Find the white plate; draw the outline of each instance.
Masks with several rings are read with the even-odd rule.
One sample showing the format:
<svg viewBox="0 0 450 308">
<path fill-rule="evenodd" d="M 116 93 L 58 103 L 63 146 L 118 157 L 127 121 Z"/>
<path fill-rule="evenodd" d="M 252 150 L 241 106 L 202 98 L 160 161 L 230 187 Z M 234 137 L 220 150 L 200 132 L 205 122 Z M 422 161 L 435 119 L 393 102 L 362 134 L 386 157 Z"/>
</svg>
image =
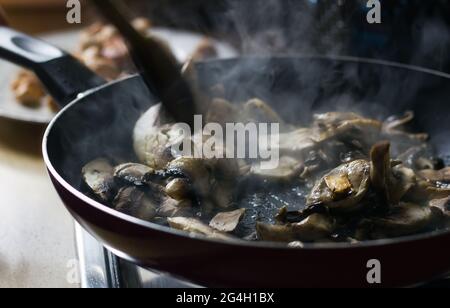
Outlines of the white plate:
<svg viewBox="0 0 450 308">
<path fill-rule="evenodd" d="M 17 102 L 10 88 L 11 83 L 20 69 L 17 67 L 0 59 L 0 117 L 33 123 L 41 124 L 45 124 L 49 123 L 55 114 L 46 106 L 37 109 L 29 108 L 23 106 Z M 186 61 L 189 55 L 193 53 L 196 48 L 203 38 L 202 36 L 188 32 L 171 30 L 161 28 L 152 30 L 153 34 L 167 41 L 180 62 Z M 65 50 L 70 51 L 76 50 L 79 39 L 79 32 L 71 32 L 58 33 L 42 36 L 42 39 Z M 231 46 L 215 41 L 218 52 L 220 58 L 228 58 L 236 56 L 236 52 Z"/>
</svg>

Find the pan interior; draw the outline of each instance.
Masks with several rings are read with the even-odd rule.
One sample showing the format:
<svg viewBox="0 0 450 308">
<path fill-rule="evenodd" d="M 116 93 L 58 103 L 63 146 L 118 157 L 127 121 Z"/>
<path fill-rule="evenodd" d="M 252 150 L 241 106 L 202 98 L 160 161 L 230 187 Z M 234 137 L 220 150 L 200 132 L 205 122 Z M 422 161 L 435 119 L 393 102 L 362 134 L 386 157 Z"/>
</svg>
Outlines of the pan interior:
<svg viewBox="0 0 450 308">
<path fill-rule="evenodd" d="M 226 98 L 233 102 L 241 102 L 254 97 L 264 99 L 289 122 L 302 125 L 308 125 L 314 112 L 339 111 L 354 111 L 369 117 L 383 119 L 393 114 L 400 114 L 407 110 L 413 110 L 416 115 L 413 130 L 431 134 L 431 142 L 440 157 L 446 158 L 449 164 L 450 143 L 447 136 L 450 131 L 450 105 L 447 100 L 450 95 L 450 79 L 416 70 L 361 61 L 348 61 L 324 58 L 244 58 L 239 59 L 205 62 L 197 65 L 199 85 L 206 92 L 217 84 L 224 84 L 226 91 Z M 135 76 L 102 88 L 87 95 L 71 106 L 59 116 L 48 136 L 49 158 L 57 172 L 71 185 L 77 189 L 81 189 L 82 183 L 80 170 L 88 162 L 98 157 L 112 157 L 127 161 L 136 161 L 132 145 L 132 131 L 137 120 L 149 107 L 158 101 L 147 89 L 139 77 Z M 283 196 L 283 202 L 298 201 L 298 195 L 301 191 Z"/>
</svg>

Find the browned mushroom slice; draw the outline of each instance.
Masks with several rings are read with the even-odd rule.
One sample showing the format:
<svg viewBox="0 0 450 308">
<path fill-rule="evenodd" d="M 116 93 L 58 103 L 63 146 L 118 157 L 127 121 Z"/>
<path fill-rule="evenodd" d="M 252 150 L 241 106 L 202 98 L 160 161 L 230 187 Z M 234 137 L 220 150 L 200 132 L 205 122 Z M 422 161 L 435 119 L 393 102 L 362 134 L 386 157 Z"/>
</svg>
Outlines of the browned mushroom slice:
<svg viewBox="0 0 450 308">
<path fill-rule="evenodd" d="M 389 213 L 386 217 L 373 219 L 372 224 L 372 238 L 379 239 L 411 235 L 421 231 L 427 228 L 433 222 L 434 218 L 433 212 L 429 206 L 422 206 L 410 203 L 400 203 L 399 205 L 392 207 Z"/>
<path fill-rule="evenodd" d="M 390 200 L 395 204 L 401 201 L 406 194 L 416 185 L 417 179 L 416 175 L 412 169 L 407 168 L 402 165 L 392 167 L 392 175 L 393 175 L 391 183 L 390 196 Z"/>
<path fill-rule="evenodd" d="M 321 127 L 336 127 L 340 125 L 344 122 L 346 121 L 357 120 L 362 118 L 361 116 L 355 113 L 349 112 L 328 112 L 330 113 L 316 114 L 314 116 L 314 125 Z"/>
<path fill-rule="evenodd" d="M 450 219 L 450 195 L 449 197 L 440 199 L 435 199 L 430 201 L 429 205 L 431 208 L 438 209 L 443 215 L 447 220 Z"/>
<path fill-rule="evenodd" d="M 288 243 L 296 241 L 309 242 L 317 241 L 325 239 L 332 235 L 335 228 L 335 221 L 331 217 L 320 214 L 313 214 L 301 222 L 293 224 L 279 225 L 274 225 L 263 223 L 257 223 L 256 227 L 258 236 L 258 238 L 265 241 L 284 242 Z"/>
<path fill-rule="evenodd" d="M 220 123 L 224 128 L 227 123 L 235 123 L 238 118 L 239 112 L 237 108 L 231 103 L 225 99 L 215 98 L 211 102 L 207 112 L 206 119 L 206 123 Z"/>
<path fill-rule="evenodd" d="M 137 122 L 133 134 L 134 149 L 139 161 L 156 170 L 161 170 L 165 168 L 169 162 L 173 159 L 171 150 L 171 146 L 175 144 L 179 139 L 181 135 L 181 131 L 174 125 L 168 124 L 170 123 L 170 119 L 162 109 L 162 105 L 157 105 L 150 108 Z"/>
<path fill-rule="evenodd" d="M 177 178 L 172 180 L 166 185 L 165 190 L 166 194 L 172 198 L 176 200 L 184 200 L 189 198 L 192 191 L 191 185 L 189 180 L 184 178 Z"/>
<path fill-rule="evenodd" d="M 310 151 L 314 150 L 318 145 L 318 141 L 319 137 L 312 129 L 306 128 L 301 128 L 288 132 L 279 134 L 279 143 L 278 148 L 274 148 L 273 150 L 277 150 L 280 154 L 280 156 L 288 156 L 300 159 L 304 159 Z"/>
<path fill-rule="evenodd" d="M 420 142 L 424 142 L 429 139 L 429 135 L 421 133 L 417 134 L 407 133 L 404 126 L 414 120 L 414 112 L 408 111 L 401 117 L 392 117 L 387 120 L 383 123 L 383 127 L 382 129 L 383 133 L 389 136 L 394 138 L 399 137 L 405 137 L 411 140 Z"/>
<path fill-rule="evenodd" d="M 373 147 L 371 151 L 371 174 L 370 176 L 373 187 L 385 197 L 386 201 L 392 204 L 397 204 L 405 195 L 409 191 L 416 185 L 416 178 L 415 174 L 412 170 L 400 165 L 393 167 L 393 163 L 390 156 L 390 142 L 380 142 Z"/>
<path fill-rule="evenodd" d="M 190 216 L 190 210 L 192 206 L 192 204 L 190 200 L 177 200 L 167 197 L 163 197 L 160 202 L 162 202 L 160 206 L 157 210 L 157 216 L 162 217 L 178 217 L 182 216 L 185 217 Z"/>
<path fill-rule="evenodd" d="M 307 205 L 310 206 L 322 205 L 328 208 L 329 210 L 339 212 L 349 212 L 359 210 L 364 203 L 361 202 L 369 189 L 370 177 L 370 164 L 364 160 L 358 160 L 356 161 L 342 165 L 326 175 L 316 184 L 307 200 Z"/>
<path fill-rule="evenodd" d="M 113 167 L 110 162 L 106 159 L 101 158 L 93 161 L 89 163 L 83 167 L 82 172 L 83 180 L 96 196 L 98 196 L 101 200 L 106 202 L 111 200 L 115 197 L 116 189 L 113 173 L 114 171 Z"/>
<path fill-rule="evenodd" d="M 186 157 L 180 157 L 168 163 L 167 170 L 168 174 L 180 175 L 190 179 L 193 184 L 193 188 L 195 192 L 202 197 L 206 196 L 209 194 L 211 186 L 210 172 L 208 171 L 206 160 L 194 158 Z"/>
<path fill-rule="evenodd" d="M 234 190 L 235 180 L 239 172 L 239 166 L 235 160 L 219 159 L 212 159 L 210 160 L 185 157 L 180 157 L 169 163 L 167 170 L 168 174 L 180 175 L 190 180 L 191 186 L 194 193 L 199 197 L 203 199 L 207 199 L 213 202 L 215 206 L 224 209 L 228 208 L 232 204 L 234 197 Z"/>
<path fill-rule="evenodd" d="M 450 167 L 449 167 L 439 170 L 433 170 L 429 169 L 420 171 L 419 174 L 421 176 L 428 181 L 438 183 L 450 183 Z"/>
<path fill-rule="evenodd" d="M 177 217 L 172 218 L 168 218 L 168 222 L 171 228 L 187 232 L 193 235 L 202 235 L 211 238 L 227 240 L 233 238 L 226 234 L 216 230 L 212 228 L 198 220 L 193 218 Z"/>
<path fill-rule="evenodd" d="M 133 163 L 127 163 L 117 166 L 114 170 L 114 176 L 117 178 L 137 186 L 143 185 L 147 180 L 148 176 L 154 173 L 153 169 L 147 166 L 139 164 Z"/>
<path fill-rule="evenodd" d="M 383 124 L 383 131 L 387 131 L 387 132 L 395 130 L 403 129 L 405 125 L 413 121 L 414 119 L 414 112 L 410 111 L 407 111 L 402 117 L 398 117 L 394 116 L 387 119 Z"/>
<path fill-rule="evenodd" d="M 359 134 L 356 136 L 360 137 L 363 132 L 366 138 L 372 138 L 377 137 L 381 131 L 382 127 L 382 123 L 378 121 L 360 116 L 354 113 L 350 113 L 330 112 L 332 113 L 318 114 L 314 116 L 315 121 L 313 126 L 321 132 L 321 140 L 323 140 L 338 136 L 349 134 Z"/>
<path fill-rule="evenodd" d="M 131 216 L 144 220 L 149 221 L 156 216 L 156 203 L 151 199 L 142 191 L 134 187 L 125 187 L 120 190 L 113 202 L 114 207 L 116 210 Z"/>
<path fill-rule="evenodd" d="M 228 212 L 219 213 L 210 221 L 209 226 L 219 231 L 224 232 L 233 232 L 237 227 L 239 223 L 242 219 L 244 215 L 246 210 L 244 209 L 239 209 L 234 211 Z"/>
<path fill-rule="evenodd" d="M 446 198 L 450 196 L 450 188 L 445 188 L 437 187 L 433 184 L 424 180 L 419 180 L 408 192 L 405 197 L 406 199 L 414 202 L 421 203 L 428 202 L 435 199 L 441 199 Z"/>
<path fill-rule="evenodd" d="M 243 116 L 248 122 L 263 123 L 277 123 L 282 124 L 284 122 L 278 114 L 266 103 L 259 99 L 255 98 L 250 100 L 244 105 L 243 110 Z"/>
<path fill-rule="evenodd" d="M 304 165 L 298 160 L 291 157 L 284 156 L 279 159 L 278 167 L 271 169 L 263 169 L 261 163 L 255 163 L 251 168 L 250 174 L 262 179 L 275 182 L 284 181 L 288 181 L 300 175 L 304 169 Z"/>
</svg>

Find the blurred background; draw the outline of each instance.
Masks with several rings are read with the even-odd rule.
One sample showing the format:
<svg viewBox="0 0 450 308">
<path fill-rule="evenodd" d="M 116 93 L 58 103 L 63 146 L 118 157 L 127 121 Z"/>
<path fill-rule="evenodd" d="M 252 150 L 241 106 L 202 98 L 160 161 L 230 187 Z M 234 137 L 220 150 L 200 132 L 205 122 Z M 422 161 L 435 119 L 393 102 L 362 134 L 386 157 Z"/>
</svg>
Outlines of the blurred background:
<svg viewBox="0 0 450 308">
<path fill-rule="evenodd" d="M 421 65 L 441 70 L 450 71 L 449 59 L 450 43 L 450 0 L 382 0 L 382 25 L 370 25 L 366 22 L 367 0 L 254 0 L 250 1 L 232 0 L 192 0 L 188 1 L 170 0 L 154 0 L 150 1 L 128 0 L 136 15 L 150 17 L 154 24 L 192 30 L 209 34 L 231 42 L 246 53 L 276 53 L 341 54 L 379 58 Z M 53 31 L 69 27 L 65 20 L 66 0 L 0 0 L 0 4 L 6 7 L 13 26 L 29 32 Z M 87 1 L 83 1 L 83 24 L 86 25 L 95 20 Z M 36 16 L 45 21 L 37 23 Z"/>
</svg>

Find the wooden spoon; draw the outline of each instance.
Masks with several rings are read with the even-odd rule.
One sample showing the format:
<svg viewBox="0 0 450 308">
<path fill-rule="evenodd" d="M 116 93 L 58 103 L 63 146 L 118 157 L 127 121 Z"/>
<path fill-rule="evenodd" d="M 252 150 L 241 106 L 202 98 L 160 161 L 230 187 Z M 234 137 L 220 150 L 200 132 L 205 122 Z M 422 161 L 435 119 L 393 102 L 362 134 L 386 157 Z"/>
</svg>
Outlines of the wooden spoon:
<svg viewBox="0 0 450 308">
<path fill-rule="evenodd" d="M 195 102 L 193 93 L 188 83 L 181 74 L 181 69 L 176 59 L 171 52 L 155 39 L 143 36 L 131 25 L 123 14 L 127 9 L 121 2 L 110 0 L 92 0 L 99 12 L 117 28 L 124 38 L 128 45 L 130 53 L 134 62 L 140 71 L 145 82 L 151 91 L 155 93 L 162 101 L 163 106 L 175 120 L 180 123 L 187 123 L 192 129 L 194 126 L 194 117 L 197 113 L 197 106 Z"/>
</svg>

